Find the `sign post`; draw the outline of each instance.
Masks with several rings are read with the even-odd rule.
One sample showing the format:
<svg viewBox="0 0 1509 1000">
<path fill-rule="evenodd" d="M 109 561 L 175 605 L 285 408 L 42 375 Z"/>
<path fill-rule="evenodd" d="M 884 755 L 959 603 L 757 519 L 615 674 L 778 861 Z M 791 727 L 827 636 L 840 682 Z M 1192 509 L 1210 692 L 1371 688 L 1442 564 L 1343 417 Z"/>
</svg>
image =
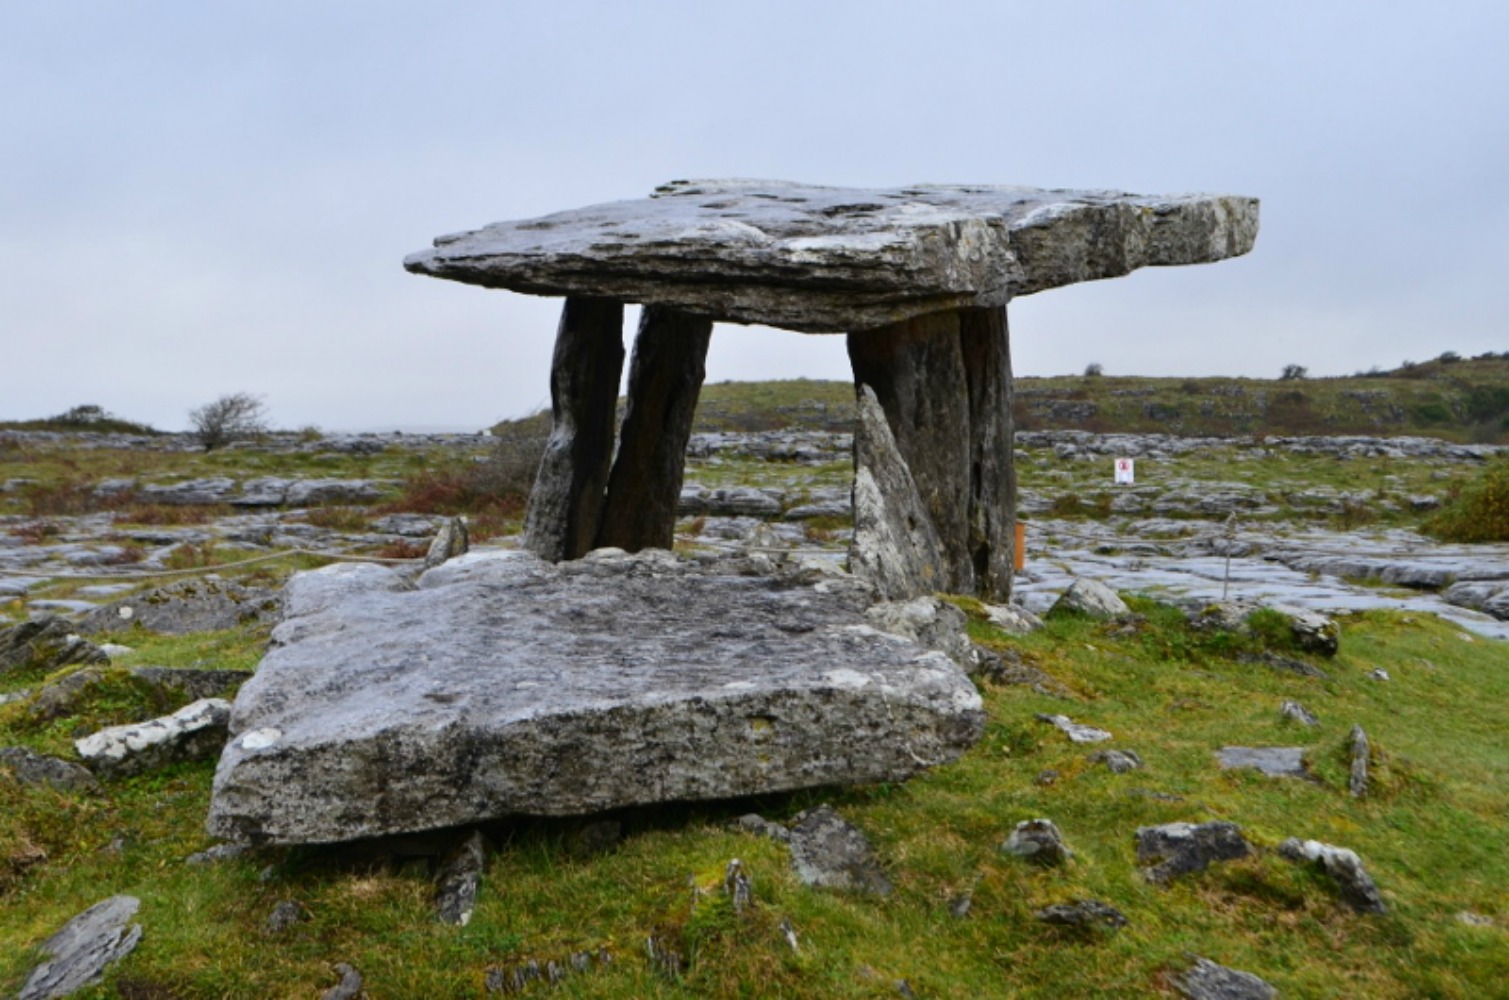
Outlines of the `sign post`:
<svg viewBox="0 0 1509 1000">
<path fill-rule="evenodd" d="M 1116 485 L 1134 485 L 1134 460 L 1130 458 L 1117 458 L 1115 462 L 1115 470 L 1114 481 Z"/>
</svg>

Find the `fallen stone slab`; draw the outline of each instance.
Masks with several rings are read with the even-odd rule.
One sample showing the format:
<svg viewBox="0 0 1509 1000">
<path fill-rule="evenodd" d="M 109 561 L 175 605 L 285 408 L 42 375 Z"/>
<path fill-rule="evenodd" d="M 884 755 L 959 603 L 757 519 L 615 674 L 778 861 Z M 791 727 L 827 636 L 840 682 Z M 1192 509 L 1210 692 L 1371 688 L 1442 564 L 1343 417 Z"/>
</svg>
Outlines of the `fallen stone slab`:
<svg viewBox="0 0 1509 1000">
<path fill-rule="evenodd" d="M 1139 828 L 1136 833 L 1138 861 L 1143 864 L 1156 863 L 1144 870 L 1144 874 L 1151 882 L 1162 883 L 1178 876 L 1202 871 L 1212 863 L 1244 857 L 1251 853 L 1251 848 L 1236 825 L 1229 822 L 1215 821 L 1201 824 L 1175 823 Z"/>
<path fill-rule="evenodd" d="M 1066 904 L 1054 904 L 1036 911 L 1035 917 L 1047 924 L 1077 928 L 1101 927 L 1114 930 L 1126 926 L 1128 921 L 1124 914 L 1109 904 L 1094 900 L 1077 900 Z"/>
<path fill-rule="evenodd" d="M 1253 769 L 1271 777 L 1309 777 L 1304 764 L 1305 747 L 1267 747 L 1259 748 L 1235 746 L 1221 747 L 1217 752 L 1220 767 L 1225 770 L 1242 769 Z"/>
<path fill-rule="evenodd" d="M 1251 973 L 1225 967 L 1197 955 L 1194 966 L 1175 980 L 1176 987 L 1190 1000 L 1274 1000 L 1278 995 L 1277 990 L 1259 977 Z"/>
<path fill-rule="evenodd" d="M 0 768 L 10 768 L 20 784 L 45 784 L 60 791 L 75 791 L 94 792 L 100 789 L 100 783 L 89 770 L 75 763 L 58 758 L 36 753 L 24 747 L 0 747 Z"/>
<path fill-rule="evenodd" d="M 835 810 L 825 804 L 799 814 L 791 824 L 789 841 L 793 867 L 800 881 L 807 886 L 838 889 L 871 895 L 888 896 L 892 890 L 891 884 L 875 857 L 873 848 L 863 833 L 843 819 Z"/>
<path fill-rule="evenodd" d="M 214 755 L 225 744 L 231 705 L 222 699 L 209 698 L 194 702 L 168 716 L 137 724 L 109 727 L 75 741 L 75 747 L 81 759 L 97 772 L 121 776 L 140 773 L 176 762 L 203 759 Z"/>
<path fill-rule="evenodd" d="M 1343 900 L 1356 911 L 1362 913 L 1385 914 L 1389 911 L 1375 883 L 1365 870 L 1360 858 L 1354 851 L 1315 841 L 1288 837 L 1277 849 L 1280 856 L 1298 863 L 1317 863 L 1336 884 Z"/>
<path fill-rule="evenodd" d="M 583 815 L 628 805 L 725 798 L 826 785 L 899 780 L 957 757 L 981 736 L 984 719 L 980 698 L 964 672 L 943 654 L 874 628 L 865 618 L 863 588 L 805 585 L 795 577 L 734 576 L 718 562 L 692 563 L 653 548 L 632 556 L 610 549 L 556 565 L 519 551 L 472 552 L 425 573 L 414 590 L 394 572 L 372 565 L 331 567 L 295 576 L 286 589 L 287 618 L 273 632 L 272 649 L 236 699 L 229 742 L 216 772 L 208 828 L 225 839 L 281 843 L 328 842 L 473 823 L 510 814 Z"/>
<path fill-rule="evenodd" d="M 106 968 L 134 950 L 142 934 L 142 925 L 129 923 L 141 904 L 138 898 L 123 895 L 112 897 L 96 904 L 75 917 L 40 947 L 49 958 L 33 969 L 16 1000 L 48 1000 L 67 996 L 101 979 Z"/>
</svg>

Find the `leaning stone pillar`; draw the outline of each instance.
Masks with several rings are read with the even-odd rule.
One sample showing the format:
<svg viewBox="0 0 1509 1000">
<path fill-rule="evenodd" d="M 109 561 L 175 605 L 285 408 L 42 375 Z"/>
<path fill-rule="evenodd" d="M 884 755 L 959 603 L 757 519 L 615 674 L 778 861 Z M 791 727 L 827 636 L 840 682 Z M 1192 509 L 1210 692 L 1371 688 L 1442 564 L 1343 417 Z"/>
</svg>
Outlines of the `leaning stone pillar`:
<svg viewBox="0 0 1509 1000">
<path fill-rule="evenodd" d="M 652 547 L 670 549 L 673 544 L 675 518 L 684 474 L 685 454 L 705 367 L 713 321 L 665 307 L 644 306 L 630 366 L 626 413 L 617 456 L 612 468 L 597 544 L 633 551 Z"/>
<path fill-rule="evenodd" d="M 557 335 L 551 373 L 552 430 L 530 499 L 526 516 L 524 546 L 551 562 L 580 557 L 592 548 L 599 530 L 613 450 L 616 401 L 624 357 L 622 302 L 600 298 L 566 298 Z"/>
<path fill-rule="evenodd" d="M 974 574 L 974 592 L 983 599 L 1004 603 L 1010 600 L 1015 557 L 1016 479 L 1014 464 L 1013 386 L 1005 305 L 993 308 L 967 308 L 959 310 L 961 351 L 968 385 L 970 459 L 967 544 Z"/>
<path fill-rule="evenodd" d="M 946 558 L 936 581 L 936 590 L 970 594 L 976 590 L 973 554 L 970 547 L 971 415 L 969 385 L 961 343 L 960 312 L 952 310 L 928 314 L 874 329 L 849 333 L 847 343 L 856 386 L 870 386 L 881 405 L 901 457 L 910 471 L 921 500 L 932 521 Z"/>
</svg>

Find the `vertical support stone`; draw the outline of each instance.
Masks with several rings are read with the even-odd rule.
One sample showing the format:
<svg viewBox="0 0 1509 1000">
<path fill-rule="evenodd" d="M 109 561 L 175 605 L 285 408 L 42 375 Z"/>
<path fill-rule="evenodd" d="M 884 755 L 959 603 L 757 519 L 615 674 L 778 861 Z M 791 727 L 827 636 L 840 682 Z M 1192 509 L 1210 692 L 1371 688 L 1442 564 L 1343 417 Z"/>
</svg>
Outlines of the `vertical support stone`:
<svg viewBox="0 0 1509 1000">
<path fill-rule="evenodd" d="M 901 455 L 912 475 L 922 503 L 932 519 L 947 562 L 937 575 L 937 590 L 971 594 L 976 590 L 973 553 L 969 543 L 972 453 L 970 426 L 970 391 L 961 343 L 960 312 L 951 310 L 929 314 L 878 328 L 850 333 L 846 339 L 856 386 L 869 386 L 878 398 Z"/>
<path fill-rule="evenodd" d="M 1016 482 L 1014 463 L 1013 385 L 1006 306 L 991 308 L 966 308 L 959 311 L 961 352 L 968 385 L 970 463 L 967 542 L 974 573 L 974 593 L 987 600 L 1004 603 L 1010 600 L 1015 556 Z"/>
<path fill-rule="evenodd" d="M 600 298 L 567 298 L 564 304 L 553 355 L 551 378 L 552 430 L 530 498 L 526 516 L 524 546 L 549 561 L 578 558 L 593 547 L 600 525 L 613 450 L 616 400 L 624 359 L 622 302 Z"/>
<path fill-rule="evenodd" d="M 646 305 L 643 312 L 631 359 L 626 413 L 617 456 L 613 464 L 597 545 L 614 546 L 631 552 L 650 547 L 672 548 L 675 518 L 684 474 L 685 454 L 701 384 L 705 376 L 705 362 L 713 321 L 667 308 Z"/>
</svg>

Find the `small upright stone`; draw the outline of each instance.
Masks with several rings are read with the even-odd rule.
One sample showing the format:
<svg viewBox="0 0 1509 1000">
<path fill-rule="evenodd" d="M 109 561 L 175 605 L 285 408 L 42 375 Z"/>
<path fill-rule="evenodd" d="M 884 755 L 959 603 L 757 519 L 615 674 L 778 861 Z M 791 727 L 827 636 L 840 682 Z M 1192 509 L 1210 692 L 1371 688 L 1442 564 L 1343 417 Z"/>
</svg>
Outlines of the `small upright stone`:
<svg viewBox="0 0 1509 1000">
<path fill-rule="evenodd" d="M 1370 745 L 1365 731 L 1358 725 L 1354 725 L 1350 733 L 1351 759 L 1349 782 L 1349 792 L 1355 799 L 1365 796 L 1368 790 Z"/>
<path fill-rule="evenodd" d="M 469 533 L 464 519 L 458 516 L 452 518 L 442 525 L 429 547 L 423 563 L 424 569 L 430 569 L 469 551 Z"/>
<path fill-rule="evenodd" d="M 1056 867 L 1065 864 L 1073 855 L 1067 847 L 1057 826 L 1049 819 L 1041 818 L 1020 822 L 1000 848 L 1003 852 L 1017 856 L 1035 864 L 1046 867 Z"/>
<path fill-rule="evenodd" d="M 474 829 L 448 856 L 437 873 L 435 898 L 437 914 L 442 923 L 465 927 L 469 922 L 474 909 L 485 862 L 485 842 L 480 831 Z"/>
</svg>

